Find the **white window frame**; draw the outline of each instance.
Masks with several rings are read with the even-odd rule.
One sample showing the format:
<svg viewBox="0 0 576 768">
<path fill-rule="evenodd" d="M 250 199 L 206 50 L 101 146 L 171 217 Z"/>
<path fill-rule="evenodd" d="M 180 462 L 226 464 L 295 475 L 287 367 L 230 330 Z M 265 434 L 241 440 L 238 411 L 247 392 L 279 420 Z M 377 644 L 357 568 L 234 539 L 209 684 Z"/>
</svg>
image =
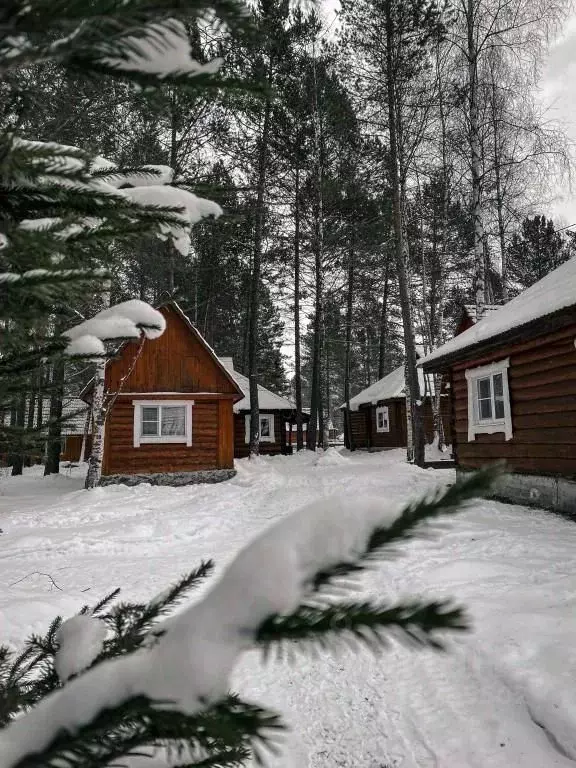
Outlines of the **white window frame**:
<svg viewBox="0 0 576 768">
<path fill-rule="evenodd" d="M 273 413 L 260 412 L 259 417 L 259 426 L 260 442 L 275 442 L 275 419 Z M 250 439 L 250 414 L 245 415 L 245 443 L 249 445 Z M 263 419 L 269 420 L 270 424 L 270 436 L 262 436 L 262 423 Z"/>
<path fill-rule="evenodd" d="M 385 406 L 380 406 L 376 408 L 376 431 L 380 433 L 386 433 L 390 432 L 389 407 Z M 380 413 L 384 414 L 384 420 L 385 426 L 380 427 L 378 423 L 378 416 Z"/>
<path fill-rule="evenodd" d="M 490 364 L 466 370 L 465 375 L 467 381 L 468 399 L 468 442 L 474 441 L 477 434 L 492 434 L 504 432 L 506 440 L 510 440 L 513 436 L 512 420 L 508 378 L 509 358 L 507 358 Z M 502 374 L 503 392 L 504 418 L 480 419 L 478 403 L 478 380 L 491 377 L 498 374 Z M 492 404 L 493 413 L 495 413 L 493 386 L 491 382 Z"/>
<path fill-rule="evenodd" d="M 192 409 L 195 402 L 191 400 L 132 400 L 134 408 L 133 437 L 133 446 L 138 448 L 142 444 L 165 444 L 169 443 L 174 444 L 184 444 L 189 447 L 192 446 Z M 142 412 L 142 407 L 159 407 L 161 409 L 163 407 L 178 406 L 185 406 L 185 424 L 186 428 L 185 435 L 180 436 L 174 435 L 169 435 L 149 436 L 141 434 Z M 161 424 L 161 412 L 159 418 Z"/>
</svg>

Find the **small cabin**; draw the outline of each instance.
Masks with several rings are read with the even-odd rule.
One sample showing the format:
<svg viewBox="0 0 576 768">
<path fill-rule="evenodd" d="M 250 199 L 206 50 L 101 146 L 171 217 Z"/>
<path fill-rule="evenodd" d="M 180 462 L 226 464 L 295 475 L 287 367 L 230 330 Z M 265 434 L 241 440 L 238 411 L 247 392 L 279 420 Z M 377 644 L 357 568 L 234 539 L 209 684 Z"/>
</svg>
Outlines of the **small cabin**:
<svg viewBox="0 0 576 768">
<path fill-rule="evenodd" d="M 259 417 L 260 421 L 260 439 L 259 452 L 264 455 L 285 454 L 292 454 L 292 448 L 287 439 L 287 430 L 295 421 L 296 408 L 292 402 L 258 384 Z M 250 431 L 250 404 L 249 379 L 234 369 L 233 357 L 221 357 L 220 361 L 235 381 L 242 392 L 244 397 L 234 404 L 234 458 L 248 457 L 249 453 Z"/>
<path fill-rule="evenodd" d="M 499 482 L 497 496 L 510 501 L 531 504 L 574 514 L 576 509 L 576 259 L 572 258 L 503 306 L 482 316 L 479 321 L 418 362 L 426 373 L 442 373 L 450 380 L 450 414 L 454 425 L 452 449 L 457 466 L 461 471 L 472 470 L 497 461 L 505 461 L 510 473 Z"/>
<path fill-rule="evenodd" d="M 344 436 L 346 448 L 353 449 L 380 450 L 407 446 L 407 439 L 405 366 L 402 365 L 350 399 L 350 413 L 346 414 L 346 403 L 340 407 L 345 414 L 344 425 Z M 420 370 L 419 377 L 421 395 L 424 405 L 424 425 L 426 442 L 432 443 L 434 439 L 434 423 L 431 399 L 434 395 L 434 382 L 432 376 L 425 376 Z M 446 443 L 450 442 L 450 425 L 448 417 L 449 399 L 443 395 L 441 399 L 441 409 Z"/>
<path fill-rule="evenodd" d="M 141 352 L 139 341 L 125 343 L 105 367 L 105 383 L 107 396 L 112 403 L 105 425 L 102 483 L 143 481 L 170 484 L 227 479 L 234 475 L 234 404 L 242 400 L 244 395 L 234 378 L 176 303 L 172 302 L 158 309 L 166 318 L 166 330 L 158 339 L 144 340 Z M 91 390 L 87 389 L 83 394 L 85 400 L 90 400 Z"/>
</svg>

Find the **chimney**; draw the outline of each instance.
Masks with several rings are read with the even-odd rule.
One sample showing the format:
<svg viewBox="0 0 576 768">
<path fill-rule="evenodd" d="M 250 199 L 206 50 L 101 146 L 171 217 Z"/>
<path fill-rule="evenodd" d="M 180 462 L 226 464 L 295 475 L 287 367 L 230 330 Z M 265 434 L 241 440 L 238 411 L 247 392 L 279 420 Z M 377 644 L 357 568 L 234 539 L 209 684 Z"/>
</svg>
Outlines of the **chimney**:
<svg viewBox="0 0 576 768">
<path fill-rule="evenodd" d="M 234 366 L 233 357 L 220 357 L 219 359 L 224 368 L 230 373 L 234 373 Z"/>
</svg>

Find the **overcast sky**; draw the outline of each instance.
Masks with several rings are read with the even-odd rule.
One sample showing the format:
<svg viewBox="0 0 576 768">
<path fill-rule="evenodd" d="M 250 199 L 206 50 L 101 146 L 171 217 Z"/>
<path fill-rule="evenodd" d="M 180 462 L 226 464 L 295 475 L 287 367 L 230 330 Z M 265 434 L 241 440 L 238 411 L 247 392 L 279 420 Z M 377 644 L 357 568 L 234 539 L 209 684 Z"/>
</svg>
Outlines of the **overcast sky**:
<svg viewBox="0 0 576 768">
<path fill-rule="evenodd" d="M 551 47 L 548 61 L 544 71 L 541 96 L 543 104 L 547 107 L 550 118 L 560 122 L 572 145 L 572 149 L 576 148 L 576 14 L 565 25 L 562 33 L 557 40 Z M 567 185 L 563 188 L 558 189 L 558 199 L 554 206 L 556 215 L 564 220 L 565 225 L 576 224 L 576 196 Z M 576 177 L 574 187 L 576 191 Z"/>
</svg>

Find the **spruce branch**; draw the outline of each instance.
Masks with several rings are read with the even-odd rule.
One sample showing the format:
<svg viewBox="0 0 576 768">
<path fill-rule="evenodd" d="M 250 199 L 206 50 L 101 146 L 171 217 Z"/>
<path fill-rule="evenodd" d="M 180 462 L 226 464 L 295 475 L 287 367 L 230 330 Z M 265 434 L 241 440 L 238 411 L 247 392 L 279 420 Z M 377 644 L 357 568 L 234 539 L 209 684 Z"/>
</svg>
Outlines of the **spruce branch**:
<svg viewBox="0 0 576 768">
<path fill-rule="evenodd" d="M 13 768 L 52 768 L 64 766 L 68 768 L 85 768 L 89 766 L 105 766 L 144 747 L 168 744 L 193 751 L 220 752 L 221 765 L 235 764 L 221 762 L 225 755 L 236 758 L 240 755 L 251 754 L 258 756 L 263 748 L 273 749 L 276 736 L 282 727 L 278 716 L 259 707 L 245 702 L 232 695 L 221 702 L 193 715 L 184 714 L 169 708 L 169 702 L 153 702 L 139 695 L 114 707 L 101 710 L 87 725 L 83 725 L 74 732 L 60 731 L 40 754 L 32 752 L 13 764 Z"/>
<path fill-rule="evenodd" d="M 358 553 L 358 560 L 338 563 L 317 572 L 311 582 L 311 592 L 318 592 L 327 587 L 340 590 L 347 589 L 355 583 L 350 579 L 363 571 L 371 562 L 382 560 L 389 554 L 393 554 L 391 547 L 401 541 L 406 541 L 431 530 L 429 524 L 442 515 L 452 515 L 458 512 L 471 500 L 486 494 L 503 471 L 502 465 L 493 465 L 474 472 L 458 477 L 455 483 L 444 490 L 439 489 L 429 497 L 425 497 L 407 505 L 390 525 L 376 527 L 369 538 L 364 552 Z"/>
<path fill-rule="evenodd" d="M 273 649 L 282 658 L 288 649 L 292 653 L 296 647 L 293 642 L 302 643 L 304 648 L 312 644 L 327 650 L 333 650 L 338 643 L 355 641 L 364 644 L 375 652 L 388 645 L 391 636 L 416 647 L 441 650 L 445 647 L 435 633 L 447 631 L 465 631 L 470 627 L 462 609 L 447 602 L 437 601 L 431 602 L 413 601 L 390 606 L 383 604 L 375 605 L 369 602 L 346 602 L 324 607 L 302 604 L 293 614 L 271 617 L 261 625 L 255 639 L 268 657 Z"/>
</svg>

